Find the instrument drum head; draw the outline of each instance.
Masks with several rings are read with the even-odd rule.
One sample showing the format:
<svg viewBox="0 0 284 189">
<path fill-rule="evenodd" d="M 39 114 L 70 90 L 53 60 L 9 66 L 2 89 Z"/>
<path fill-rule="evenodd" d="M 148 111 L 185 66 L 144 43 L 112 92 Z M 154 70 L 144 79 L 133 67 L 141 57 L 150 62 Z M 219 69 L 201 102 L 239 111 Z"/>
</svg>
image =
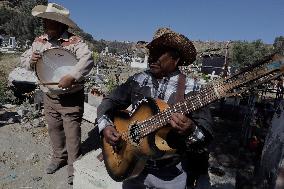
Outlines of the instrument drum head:
<svg viewBox="0 0 284 189">
<path fill-rule="evenodd" d="M 69 51 L 62 48 L 52 48 L 45 50 L 42 55 L 42 58 L 37 62 L 36 67 L 36 74 L 38 78 L 41 83 L 58 83 L 62 77 L 66 75 L 71 73 L 78 61 L 75 56 L 75 55 L 70 52 Z M 47 87 L 51 93 L 58 94 L 66 93 L 66 92 L 71 89 L 65 90 L 64 90 L 60 88 L 56 85 L 44 85 L 44 87 Z"/>
</svg>

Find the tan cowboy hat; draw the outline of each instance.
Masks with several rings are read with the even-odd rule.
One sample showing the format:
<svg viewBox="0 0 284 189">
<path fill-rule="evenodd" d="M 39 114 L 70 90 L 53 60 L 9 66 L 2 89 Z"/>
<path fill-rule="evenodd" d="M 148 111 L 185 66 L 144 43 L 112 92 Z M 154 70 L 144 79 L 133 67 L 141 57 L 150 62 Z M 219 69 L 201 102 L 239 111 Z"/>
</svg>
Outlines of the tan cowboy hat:
<svg viewBox="0 0 284 189">
<path fill-rule="evenodd" d="M 48 3 L 48 5 L 47 6 L 43 5 L 39 5 L 35 6 L 32 10 L 32 15 L 38 17 L 42 18 L 47 19 L 53 20 L 64 24 L 72 28 L 78 28 L 78 27 L 69 17 L 70 13 L 69 10 L 60 5 L 53 3 Z"/>
<path fill-rule="evenodd" d="M 188 38 L 181 34 L 175 32 L 168 28 L 159 28 L 155 33 L 152 41 L 146 46 L 149 50 L 150 52 L 160 48 L 167 47 L 175 49 L 179 51 L 181 55 L 181 65 L 184 66 L 188 65 L 192 63 L 196 60 L 196 54 L 197 56 L 196 50 L 193 44 Z"/>
</svg>

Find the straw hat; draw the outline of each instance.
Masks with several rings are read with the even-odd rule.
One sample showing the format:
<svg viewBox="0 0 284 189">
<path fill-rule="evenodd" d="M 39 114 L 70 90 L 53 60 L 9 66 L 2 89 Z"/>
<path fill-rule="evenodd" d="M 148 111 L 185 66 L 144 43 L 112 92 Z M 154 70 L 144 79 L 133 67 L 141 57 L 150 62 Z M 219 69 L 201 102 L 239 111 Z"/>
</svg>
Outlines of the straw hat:
<svg viewBox="0 0 284 189">
<path fill-rule="evenodd" d="M 146 46 L 149 50 L 150 52 L 160 48 L 166 47 L 175 49 L 179 51 L 181 55 L 181 65 L 184 66 L 188 65 L 192 63 L 196 60 L 196 54 L 197 56 L 196 50 L 193 44 L 188 38 L 181 34 L 175 32 L 168 28 L 159 28 L 155 33 L 152 41 Z"/>
<path fill-rule="evenodd" d="M 69 17 L 70 13 L 69 10 L 60 5 L 53 3 L 48 3 L 48 5 L 47 6 L 43 5 L 39 5 L 35 6 L 32 10 L 32 15 L 38 17 L 46 19 L 48 19 L 56 21 L 66 25 L 72 28 L 78 28 L 78 27 Z"/>
</svg>

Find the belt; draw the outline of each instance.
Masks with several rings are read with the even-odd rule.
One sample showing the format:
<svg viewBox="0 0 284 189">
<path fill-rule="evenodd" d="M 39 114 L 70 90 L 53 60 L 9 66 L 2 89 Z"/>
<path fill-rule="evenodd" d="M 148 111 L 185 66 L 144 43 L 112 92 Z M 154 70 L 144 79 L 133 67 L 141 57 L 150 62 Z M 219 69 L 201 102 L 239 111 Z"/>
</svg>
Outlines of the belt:
<svg viewBox="0 0 284 189">
<path fill-rule="evenodd" d="M 178 158 L 166 158 L 168 159 L 154 160 L 147 160 L 145 167 L 147 168 L 154 169 L 166 167 L 169 167 L 177 165 L 180 161 L 180 159 Z"/>
<path fill-rule="evenodd" d="M 70 94 L 70 92 L 68 93 L 59 94 L 45 93 L 48 97 L 53 99 L 60 98 L 67 96 L 69 96 L 79 94 L 82 92 L 84 93 L 84 89 L 80 89 L 78 90 L 73 92 L 72 90 Z"/>
<path fill-rule="evenodd" d="M 49 93 L 45 93 L 46 95 L 47 96 L 52 99 L 59 98 L 59 96 L 54 94 Z"/>
</svg>

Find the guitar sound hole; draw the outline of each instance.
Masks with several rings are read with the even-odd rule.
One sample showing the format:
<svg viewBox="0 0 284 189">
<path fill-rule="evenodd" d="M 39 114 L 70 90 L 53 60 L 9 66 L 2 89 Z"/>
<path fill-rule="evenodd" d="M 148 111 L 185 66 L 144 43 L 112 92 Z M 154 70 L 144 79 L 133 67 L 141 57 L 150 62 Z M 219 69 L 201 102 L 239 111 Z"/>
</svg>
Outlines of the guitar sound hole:
<svg viewBox="0 0 284 189">
<path fill-rule="evenodd" d="M 121 140 L 119 143 L 114 146 L 113 145 L 113 149 L 115 153 L 119 153 L 120 151 L 121 149 L 122 151 L 123 144 Z"/>
<path fill-rule="evenodd" d="M 139 145 L 140 141 L 140 134 L 139 125 L 135 124 L 136 125 L 131 125 L 129 131 L 129 135 L 131 140 L 135 145 Z"/>
</svg>

